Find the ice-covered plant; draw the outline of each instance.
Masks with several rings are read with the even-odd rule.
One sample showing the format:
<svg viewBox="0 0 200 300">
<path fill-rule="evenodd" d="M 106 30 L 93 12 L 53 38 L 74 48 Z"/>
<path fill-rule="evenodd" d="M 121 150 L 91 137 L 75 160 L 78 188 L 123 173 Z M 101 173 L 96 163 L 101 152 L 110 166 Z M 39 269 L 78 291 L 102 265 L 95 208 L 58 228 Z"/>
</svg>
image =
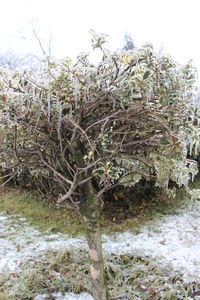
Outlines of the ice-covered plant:
<svg viewBox="0 0 200 300">
<path fill-rule="evenodd" d="M 0 105 L 0 158 L 1 168 L 6 180 L 19 175 L 25 169 L 34 177 L 40 187 L 43 183 L 44 178 L 48 188 L 55 186 L 59 194 L 58 201 L 60 203 L 68 199 L 75 205 L 79 205 L 87 230 L 91 266 L 90 267 L 94 299 L 107 299 L 104 276 L 99 229 L 99 205 L 105 192 L 117 185 L 125 185 L 132 186 L 143 178 L 154 180 L 158 186 L 168 189 L 169 180 L 176 182 L 179 186 L 186 185 L 198 173 L 196 162 L 187 158 L 188 150 L 196 156 L 199 151 L 199 111 L 193 105 L 196 75 L 190 62 L 185 66 L 180 66 L 169 57 L 156 55 L 151 45 L 129 51 L 121 51 L 111 52 L 104 48 L 105 36 L 93 33 L 92 42 L 94 49 L 99 48 L 102 52 L 102 60 L 97 64 L 91 64 L 88 54 L 80 54 L 75 62 L 68 59 L 57 62 L 48 60 L 40 71 L 34 72 L 30 69 L 23 74 L 12 73 L 5 69 L 1 70 L 0 79 L 1 100 Z"/>
</svg>

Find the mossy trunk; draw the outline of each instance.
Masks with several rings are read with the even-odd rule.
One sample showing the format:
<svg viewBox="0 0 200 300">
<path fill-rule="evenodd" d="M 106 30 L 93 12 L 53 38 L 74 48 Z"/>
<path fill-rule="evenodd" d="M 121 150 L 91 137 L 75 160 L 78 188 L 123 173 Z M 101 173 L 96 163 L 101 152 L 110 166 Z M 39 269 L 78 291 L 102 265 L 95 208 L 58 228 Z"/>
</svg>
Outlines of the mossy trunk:
<svg viewBox="0 0 200 300">
<path fill-rule="evenodd" d="M 89 249 L 90 271 L 92 287 L 92 294 L 95 300 L 109 300 L 105 278 L 104 267 L 104 263 L 103 259 L 101 238 L 100 221 L 100 211 L 95 193 L 92 184 L 91 180 L 82 185 L 81 190 L 81 206 L 80 211 L 82 215 L 84 227 L 85 227 Z M 75 159 L 76 163 L 79 168 L 83 168 L 85 166 L 83 158 L 84 156 L 83 151 L 81 151 L 81 147 L 75 144 L 73 147 L 73 155 Z M 82 174 L 79 179 L 81 181 L 85 179 Z"/>
</svg>

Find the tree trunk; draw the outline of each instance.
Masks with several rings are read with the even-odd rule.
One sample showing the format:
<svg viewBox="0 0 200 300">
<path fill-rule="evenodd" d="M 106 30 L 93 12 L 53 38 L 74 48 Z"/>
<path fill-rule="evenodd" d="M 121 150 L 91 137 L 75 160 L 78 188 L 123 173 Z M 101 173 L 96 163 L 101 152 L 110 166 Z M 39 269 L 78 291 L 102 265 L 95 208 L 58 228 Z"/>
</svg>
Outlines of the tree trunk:
<svg viewBox="0 0 200 300">
<path fill-rule="evenodd" d="M 95 300 L 109 300 L 105 278 L 103 257 L 102 250 L 101 236 L 100 223 L 100 212 L 97 199 L 95 195 L 91 180 L 82 185 L 81 190 L 81 206 L 80 211 L 82 215 L 83 221 L 84 226 L 86 230 L 87 240 L 89 248 L 90 272 L 91 277 L 92 289 L 92 294 Z M 75 143 L 71 147 L 71 151 L 77 164 L 78 168 L 83 168 L 85 165 L 83 158 L 84 154 L 81 148 L 81 144 Z M 81 181 L 85 179 L 83 174 L 81 174 L 79 180 Z"/>
<path fill-rule="evenodd" d="M 88 182 L 84 187 L 84 192 L 87 200 L 83 204 L 81 208 L 81 213 L 83 217 L 83 220 L 87 235 L 87 239 L 89 248 L 90 270 L 91 279 L 92 287 L 92 294 L 95 300 L 108 300 L 108 295 L 106 283 L 105 278 L 103 257 L 102 250 L 101 235 L 99 215 L 99 208 L 97 204 L 97 200 L 94 194 L 93 189 L 91 182 Z"/>
</svg>

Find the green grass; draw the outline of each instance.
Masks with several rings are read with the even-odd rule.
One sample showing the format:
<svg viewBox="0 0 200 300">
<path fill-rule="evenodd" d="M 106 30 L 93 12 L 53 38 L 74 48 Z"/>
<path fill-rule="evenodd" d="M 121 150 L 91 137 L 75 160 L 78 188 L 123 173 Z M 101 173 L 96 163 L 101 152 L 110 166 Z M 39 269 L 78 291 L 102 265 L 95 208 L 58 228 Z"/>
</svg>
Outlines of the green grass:
<svg viewBox="0 0 200 300">
<path fill-rule="evenodd" d="M 8 191 L 2 191 L 0 195 L 0 211 L 5 211 L 10 214 L 16 214 L 25 217 L 30 225 L 36 226 L 42 233 L 47 231 L 52 233 L 57 232 L 66 233 L 75 236 L 83 234 L 84 230 L 81 222 L 81 218 L 79 214 L 74 211 L 70 211 L 70 213 L 65 209 L 59 209 L 54 203 L 48 204 L 44 201 L 40 201 L 36 197 L 26 193 L 15 190 Z"/>
<path fill-rule="evenodd" d="M 5 190 L 0 192 L 0 211 L 5 211 L 8 213 L 22 216 L 26 218 L 28 223 L 38 228 L 42 232 L 57 232 L 66 233 L 75 236 L 84 234 L 84 229 L 81 221 L 81 217 L 78 212 L 64 208 L 59 208 L 53 203 L 48 203 L 39 199 L 29 193 L 21 192 L 17 190 Z M 176 199 L 171 199 L 163 198 L 163 195 L 158 195 L 148 201 L 139 201 L 133 200 L 129 208 L 129 212 L 123 212 L 123 199 L 120 203 L 116 203 L 116 208 L 114 203 L 106 204 L 106 208 L 102 213 L 101 220 L 102 230 L 104 233 L 123 232 L 127 230 L 134 232 L 138 232 L 142 226 L 151 224 L 164 215 L 171 214 L 175 214 L 180 212 L 180 210 L 190 204 L 190 200 L 184 188 L 182 188 L 177 191 Z M 200 188 L 200 177 L 199 177 L 191 184 L 191 188 Z"/>
</svg>

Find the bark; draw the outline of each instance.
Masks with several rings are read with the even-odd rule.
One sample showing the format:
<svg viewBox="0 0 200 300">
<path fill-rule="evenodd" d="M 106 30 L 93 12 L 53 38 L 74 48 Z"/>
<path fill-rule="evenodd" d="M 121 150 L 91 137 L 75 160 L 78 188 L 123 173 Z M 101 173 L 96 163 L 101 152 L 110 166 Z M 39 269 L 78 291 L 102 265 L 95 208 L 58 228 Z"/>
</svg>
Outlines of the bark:
<svg viewBox="0 0 200 300">
<path fill-rule="evenodd" d="M 91 182 L 90 182 L 85 185 L 84 190 L 87 201 L 82 205 L 81 209 L 82 217 L 83 215 L 83 220 L 87 235 L 87 239 L 89 248 L 90 270 L 91 279 L 92 287 L 92 294 L 95 300 L 108 300 L 108 296 L 106 283 L 105 279 L 104 266 L 102 250 L 101 235 L 99 216 L 99 210 L 96 199 Z"/>
<path fill-rule="evenodd" d="M 82 215 L 83 221 L 84 226 L 86 230 L 87 240 L 89 248 L 90 271 L 92 288 L 92 294 L 95 300 L 109 300 L 108 293 L 105 278 L 104 267 L 104 263 L 103 259 L 101 238 L 100 221 L 100 212 L 98 204 L 91 181 L 88 181 L 82 186 L 81 191 L 81 206 L 80 211 Z M 84 166 L 84 161 L 83 159 L 84 155 L 80 145 L 75 144 L 73 147 L 73 155 L 75 160 L 78 167 L 83 168 Z M 85 178 L 81 175 L 81 181 Z"/>
</svg>

